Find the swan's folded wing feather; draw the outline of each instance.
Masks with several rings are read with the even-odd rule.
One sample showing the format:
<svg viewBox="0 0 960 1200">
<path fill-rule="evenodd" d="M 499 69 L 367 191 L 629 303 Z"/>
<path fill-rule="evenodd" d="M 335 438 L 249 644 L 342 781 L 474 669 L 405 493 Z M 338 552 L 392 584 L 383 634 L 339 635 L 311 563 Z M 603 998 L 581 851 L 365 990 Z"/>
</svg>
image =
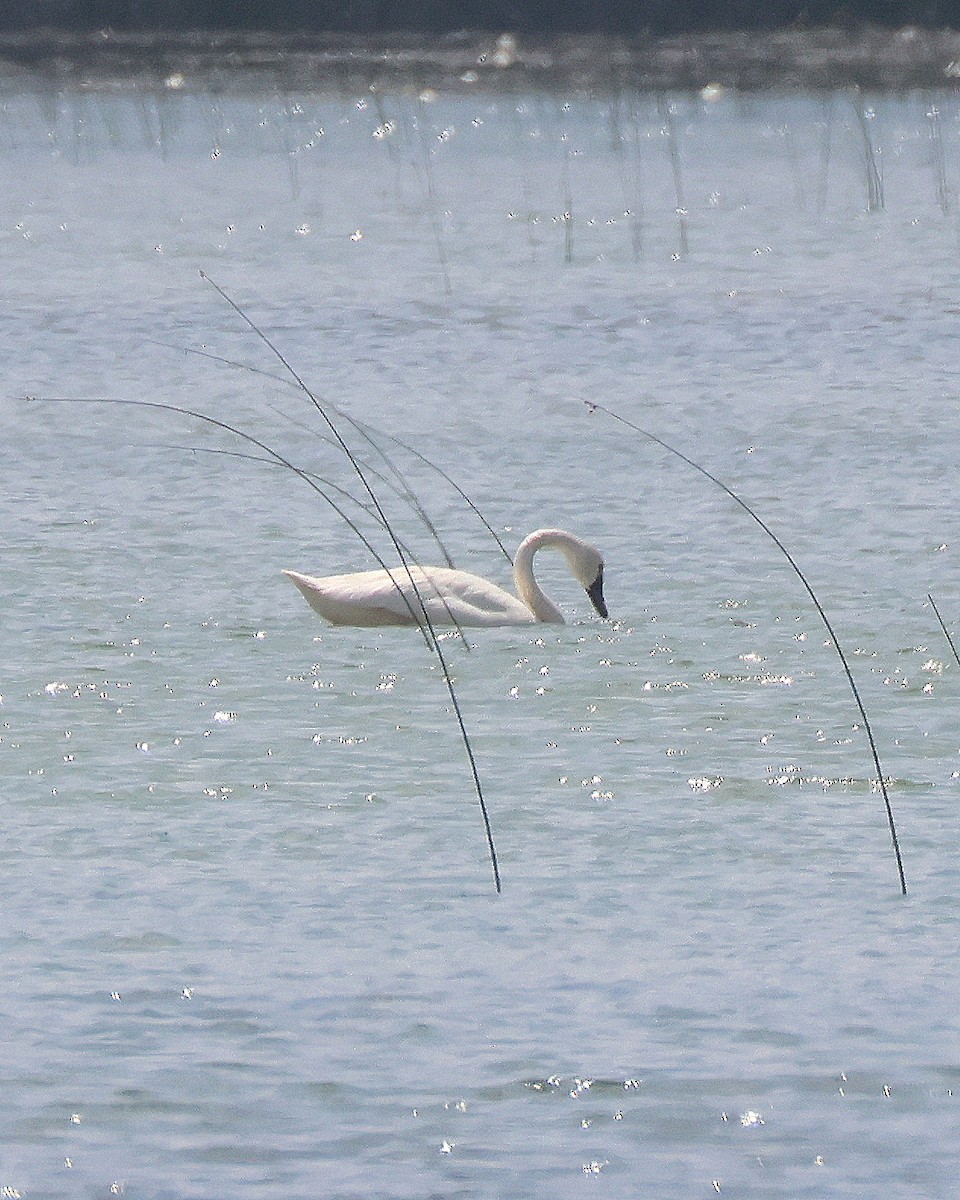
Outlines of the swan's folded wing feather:
<svg viewBox="0 0 960 1200">
<path fill-rule="evenodd" d="M 298 588 L 312 608 L 331 623 L 355 626 L 410 625 L 417 623 L 405 596 L 406 589 L 401 589 L 386 570 L 371 571 L 318 578 L 291 571 L 283 571 Z M 414 596 L 412 608 L 415 613 L 417 605 Z"/>
<path fill-rule="evenodd" d="M 291 571 L 284 572 L 294 583 L 314 610 L 333 624 L 357 626 L 413 625 L 422 602 L 432 622 L 439 625 L 490 627 L 531 623 L 535 619 L 523 603 L 502 589 L 478 576 L 447 568 L 423 568 L 412 566 L 410 571 L 419 593 L 419 600 L 405 569 L 379 570 L 318 578 Z"/>
<path fill-rule="evenodd" d="M 451 624 L 453 619 L 463 627 L 493 627 L 532 623 L 534 619 L 528 608 L 517 598 L 483 578 L 466 572 L 444 568 L 431 568 L 425 573 L 428 577 L 420 590 L 432 620 L 439 624 Z"/>
</svg>

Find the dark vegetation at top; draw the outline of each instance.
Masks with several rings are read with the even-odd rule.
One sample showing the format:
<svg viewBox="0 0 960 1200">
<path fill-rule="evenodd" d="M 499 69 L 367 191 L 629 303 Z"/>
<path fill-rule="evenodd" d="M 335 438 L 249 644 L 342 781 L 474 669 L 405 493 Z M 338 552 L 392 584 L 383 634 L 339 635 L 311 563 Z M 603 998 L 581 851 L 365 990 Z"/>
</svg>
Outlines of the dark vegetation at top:
<svg viewBox="0 0 960 1200">
<path fill-rule="evenodd" d="M 960 0 L 769 0 L 541 0 L 20 0 L 0 0 L 0 30 L 10 33 L 43 28 L 77 32 L 105 29 L 120 31 L 239 30 L 290 33 L 339 32 L 357 34 L 416 32 L 435 35 L 466 29 L 550 35 L 593 33 L 624 37 L 665 36 L 716 31 L 762 31 L 867 24 L 896 28 L 910 25 L 943 29 L 960 27 Z"/>
</svg>

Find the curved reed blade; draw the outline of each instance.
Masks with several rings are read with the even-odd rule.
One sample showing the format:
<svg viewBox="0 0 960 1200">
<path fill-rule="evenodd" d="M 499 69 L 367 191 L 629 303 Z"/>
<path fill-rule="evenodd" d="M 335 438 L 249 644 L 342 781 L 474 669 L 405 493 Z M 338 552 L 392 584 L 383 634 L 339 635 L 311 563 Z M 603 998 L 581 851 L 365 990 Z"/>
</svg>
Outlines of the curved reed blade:
<svg viewBox="0 0 960 1200">
<path fill-rule="evenodd" d="M 410 569 L 412 559 L 392 529 L 379 503 L 364 479 L 366 489 L 372 501 L 373 515 L 388 533 L 402 562 L 417 601 L 415 606 L 399 586 L 395 584 L 423 638 L 428 649 L 437 655 L 465 748 L 482 814 L 497 894 L 502 891 L 498 862 L 488 813 L 471 744 L 446 661 L 435 629 Z M 315 476 L 297 466 L 283 455 L 254 436 L 225 422 L 198 411 L 155 401 L 111 398 L 41 397 L 26 397 L 43 403 L 112 404 L 166 411 L 190 417 L 227 432 L 253 445 L 269 456 L 267 462 L 290 469 L 335 510 L 357 536 L 381 568 L 389 573 L 390 568 L 374 546 L 348 514 L 320 487 Z"/>
<path fill-rule="evenodd" d="M 333 499 L 319 486 L 318 477 L 298 467 L 284 456 L 255 437 L 227 423 L 198 411 L 179 406 L 154 401 L 100 397 L 26 397 L 30 400 L 45 403 L 78 404 L 109 404 L 166 411 L 190 417 L 211 425 L 246 441 L 266 452 L 271 457 L 257 460 L 288 469 L 301 478 L 343 519 L 384 570 L 389 570 L 385 561 L 376 549 L 355 523 Z M 409 601 L 404 600 L 415 622 L 419 623 L 418 614 Z M 421 631 L 429 649 L 430 643 L 425 632 Z M 225 449 L 212 452 L 230 454 Z M 342 488 L 335 489 L 348 496 Z M 355 503 L 359 503 L 354 496 L 350 498 Z M 404 593 L 397 587 L 399 594 L 403 597 Z"/>
<path fill-rule="evenodd" d="M 370 446 L 397 480 L 399 485 L 392 484 L 367 464 L 365 468 L 382 481 L 411 507 L 433 538 L 447 566 L 454 569 L 454 561 L 434 524 L 429 517 L 405 476 L 397 465 L 374 440 L 371 433 L 377 431 L 357 421 L 329 402 L 325 402 L 330 411 L 354 428 Z M 301 391 L 300 383 L 275 373 L 198 349 L 183 346 L 182 353 L 195 355 L 240 370 L 268 378 Z M 297 422 L 279 408 L 267 406 L 284 420 L 309 432 L 321 440 L 336 446 L 335 440 Z M 149 339 L 155 344 L 176 350 L 181 349 L 168 343 Z M 433 467 L 429 460 L 422 456 L 426 464 Z M 443 475 L 439 468 L 433 468 Z"/>
<path fill-rule="evenodd" d="M 592 401 L 583 401 L 590 412 L 603 412 L 624 426 L 644 436 L 678 458 L 717 486 L 746 512 L 776 545 L 803 585 L 823 623 L 840 661 L 863 722 L 877 775 L 877 781 L 882 795 L 898 871 L 901 893 L 906 896 L 907 888 L 899 841 L 891 805 L 872 728 L 846 656 L 823 607 L 807 578 L 784 544 L 749 504 L 718 478 L 658 436 L 626 419 L 605 406 Z"/>
<path fill-rule="evenodd" d="M 454 567 L 453 560 L 402 471 L 375 439 L 384 439 L 408 453 L 437 474 L 457 493 L 473 512 L 494 540 L 508 563 L 512 566 L 512 556 L 476 503 L 446 471 L 410 444 L 366 422 L 357 420 L 326 400 L 327 408 L 351 425 L 370 445 L 397 479 L 400 486 L 400 492 L 424 523 L 436 542 L 449 567 Z M 181 347 L 154 339 L 146 339 L 154 344 L 176 351 L 208 359 L 234 369 L 256 374 L 299 389 L 299 384 L 274 372 L 192 347 Z"/>
<path fill-rule="evenodd" d="M 960 655 L 948 629 L 932 596 L 928 593 L 927 599 L 928 599 L 957 662 L 960 666 Z"/>
<path fill-rule="evenodd" d="M 296 473 L 312 480 L 351 503 L 377 523 L 380 528 L 384 528 L 371 504 L 364 502 L 345 489 L 313 472 L 298 468 Z M 282 468 L 286 468 L 288 464 L 278 459 L 229 450 L 220 447 L 178 446 L 174 445 L 168 448 L 186 450 L 193 453 L 220 455 Z M 460 635 L 462 645 L 468 652 L 471 648 L 464 630 L 453 613 L 446 598 L 440 589 L 429 577 L 425 577 L 424 583 L 442 604 L 451 623 Z M 340 507 L 333 502 L 327 492 L 319 492 L 323 497 L 360 537 L 359 532 Z M 413 563 L 416 554 L 404 541 L 400 545 Z M 371 472 L 382 481 L 390 488 L 390 483 L 378 472 Z M 395 583 L 395 590 L 401 591 Z"/>
<path fill-rule="evenodd" d="M 502 890 L 497 856 L 488 812 L 475 758 L 460 705 L 437 633 L 411 570 L 411 563 L 394 531 L 374 489 L 367 479 L 361 464 L 345 440 L 325 407 L 302 379 L 282 353 L 266 335 L 221 287 L 202 271 L 201 275 L 265 345 L 283 366 L 320 415 L 353 468 L 362 486 L 389 535 L 418 604 L 418 622 L 422 631 L 429 635 L 429 642 L 440 664 L 443 677 L 457 721 L 473 782 L 484 825 L 488 849 L 497 893 Z"/>
</svg>

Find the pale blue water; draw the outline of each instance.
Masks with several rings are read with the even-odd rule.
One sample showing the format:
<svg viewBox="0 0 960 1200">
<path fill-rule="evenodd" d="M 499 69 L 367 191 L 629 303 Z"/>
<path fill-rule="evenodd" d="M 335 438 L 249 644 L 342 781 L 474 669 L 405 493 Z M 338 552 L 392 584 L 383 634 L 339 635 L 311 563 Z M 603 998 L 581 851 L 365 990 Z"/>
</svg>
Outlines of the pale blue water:
<svg viewBox="0 0 960 1200">
<path fill-rule="evenodd" d="M 848 97 L 673 100 L 689 252 L 681 255 L 665 108 L 585 97 L 453 97 L 215 96 L 203 89 L 163 94 L 6 95 L 2 149 L 2 525 L 3 1083 L 0 1188 L 23 1197 L 613 1197 L 952 1197 L 960 1164 L 957 667 L 926 598 L 957 628 L 958 111 L 954 97 L 884 99 L 869 118 L 887 207 L 869 213 L 860 127 Z M 374 565 L 351 531 L 291 472 L 184 447 L 252 449 L 192 419 L 140 408 L 29 404 L 28 395 L 140 399 L 194 408 L 241 427 L 345 488 L 356 486 L 305 397 L 281 383 L 181 352 L 194 347 L 282 374 L 282 367 L 197 272 L 223 285 L 322 397 L 416 446 L 457 478 L 512 547 L 536 526 L 567 526 L 604 550 L 611 622 L 596 620 L 559 563 L 542 563 L 542 579 L 570 617 L 566 627 L 483 631 L 443 641 L 478 760 L 505 882 L 495 895 L 476 800 L 437 665 L 413 632 L 324 628 L 279 571 L 335 572 Z M 678 460 L 581 402 L 593 398 L 680 447 L 752 502 L 807 571 L 845 646 L 874 728 L 902 839 L 909 894 L 902 898 L 872 761 L 842 669 L 796 576 L 742 510 Z M 459 564 L 507 583 L 507 563 L 453 491 L 394 448 Z M 440 553 L 393 494 L 384 501 L 425 562 Z"/>
</svg>

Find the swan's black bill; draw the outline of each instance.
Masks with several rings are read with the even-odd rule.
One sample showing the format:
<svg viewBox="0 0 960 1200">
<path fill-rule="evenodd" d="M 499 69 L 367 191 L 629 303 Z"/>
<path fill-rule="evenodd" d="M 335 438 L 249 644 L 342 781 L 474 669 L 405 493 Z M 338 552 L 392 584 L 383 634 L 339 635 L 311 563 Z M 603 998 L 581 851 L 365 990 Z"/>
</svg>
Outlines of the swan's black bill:
<svg viewBox="0 0 960 1200">
<path fill-rule="evenodd" d="M 608 612 L 603 593 L 603 571 L 601 570 L 592 584 L 586 590 L 588 596 L 598 614 L 604 618 L 608 618 Z"/>
</svg>

